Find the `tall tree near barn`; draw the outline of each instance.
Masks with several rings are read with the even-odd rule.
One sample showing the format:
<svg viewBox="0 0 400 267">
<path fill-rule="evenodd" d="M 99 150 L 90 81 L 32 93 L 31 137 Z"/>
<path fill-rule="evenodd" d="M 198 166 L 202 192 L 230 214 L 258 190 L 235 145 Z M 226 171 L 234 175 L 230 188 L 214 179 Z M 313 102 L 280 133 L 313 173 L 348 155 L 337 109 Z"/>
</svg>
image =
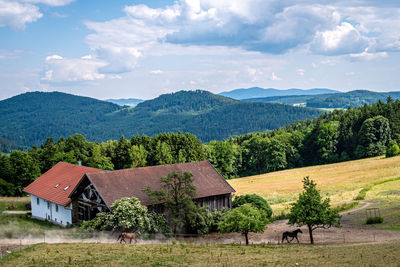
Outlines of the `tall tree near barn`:
<svg viewBox="0 0 400 267">
<path fill-rule="evenodd" d="M 289 214 L 289 224 L 296 224 L 299 226 L 307 225 L 309 231 L 310 241 L 312 245 L 314 242 L 313 235 L 313 231 L 318 228 L 329 228 L 332 226 L 338 227 L 340 224 L 340 216 L 336 210 L 330 207 L 330 199 L 328 198 L 322 200 L 319 190 L 316 189 L 316 183 L 307 176 L 303 180 L 303 185 L 304 191 L 299 194 L 299 198 L 297 202 L 293 203 L 291 210 Z"/>
<path fill-rule="evenodd" d="M 171 216 L 171 221 L 173 232 L 176 233 L 179 228 L 184 227 L 187 217 L 186 215 L 192 213 L 192 209 L 197 207 L 192 200 L 196 195 L 196 187 L 192 183 L 193 181 L 192 174 L 188 172 L 180 173 L 176 171 L 160 179 L 162 185 L 162 189 L 153 191 L 149 186 L 144 190 L 151 198 L 155 203 L 162 202 L 165 207 L 167 211 L 169 216 Z"/>
</svg>

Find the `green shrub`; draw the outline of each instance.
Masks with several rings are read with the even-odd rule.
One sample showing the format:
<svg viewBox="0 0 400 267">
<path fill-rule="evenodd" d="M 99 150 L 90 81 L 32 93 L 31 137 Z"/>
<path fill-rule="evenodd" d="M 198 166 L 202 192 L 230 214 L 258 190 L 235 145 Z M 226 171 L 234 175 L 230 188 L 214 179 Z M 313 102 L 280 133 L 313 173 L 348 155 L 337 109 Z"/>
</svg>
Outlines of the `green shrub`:
<svg viewBox="0 0 400 267">
<path fill-rule="evenodd" d="M 209 229 L 209 233 L 214 232 L 218 232 L 218 224 L 222 221 L 224 217 L 230 210 L 226 208 L 223 209 L 219 211 L 217 210 L 215 210 L 210 213 L 212 218 L 212 222 Z"/>
<path fill-rule="evenodd" d="M 386 157 L 391 157 L 396 156 L 400 154 L 400 149 L 396 141 L 392 140 L 389 144 L 386 152 Z"/>
<path fill-rule="evenodd" d="M 366 220 L 366 224 L 379 224 L 383 223 L 384 219 L 381 217 L 371 217 Z"/>
<path fill-rule="evenodd" d="M 200 207 L 193 203 L 194 207 L 188 209 L 188 213 L 186 215 L 186 222 L 185 220 L 186 232 L 188 234 L 193 234 L 202 235 L 208 233 L 213 221 L 212 220 L 212 216 L 210 212 L 204 207 Z"/>
<path fill-rule="evenodd" d="M 168 223 L 165 218 L 162 214 L 157 214 L 156 212 L 152 211 L 147 213 L 147 215 L 150 221 L 150 226 L 148 230 L 149 233 L 154 234 L 160 233 L 164 235 L 169 237 L 172 233 L 171 229 L 168 224 Z"/>
<path fill-rule="evenodd" d="M 256 194 L 245 194 L 247 195 L 243 195 L 235 197 L 232 203 L 232 208 L 236 208 L 240 206 L 248 203 L 261 210 L 265 212 L 266 217 L 269 218 L 272 216 L 272 210 L 267 201 L 262 197 Z"/>
</svg>

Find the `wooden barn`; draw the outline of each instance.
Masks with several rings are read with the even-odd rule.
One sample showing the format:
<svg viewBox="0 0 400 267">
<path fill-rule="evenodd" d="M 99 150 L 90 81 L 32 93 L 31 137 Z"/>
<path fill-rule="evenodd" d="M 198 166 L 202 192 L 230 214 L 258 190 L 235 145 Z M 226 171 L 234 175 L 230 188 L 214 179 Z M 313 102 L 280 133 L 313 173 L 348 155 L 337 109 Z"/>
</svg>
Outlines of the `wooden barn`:
<svg viewBox="0 0 400 267">
<path fill-rule="evenodd" d="M 23 190 L 31 195 L 32 209 L 32 216 L 39 219 L 48 220 L 63 225 L 80 222 L 93 219 L 98 212 L 107 212 L 115 201 L 124 197 L 137 197 L 141 204 L 160 212 L 159 206 L 154 206 L 147 194 L 142 191 L 148 187 L 155 191 L 161 188 L 160 179 L 175 171 L 182 172 L 188 172 L 193 174 L 193 184 L 196 188 L 196 197 L 194 201 L 201 206 L 206 206 L 210 210 L 219 210 L 223 208 L 231 208 L 233 189 L 208 161 L 184 163 L 136 168 L 112 171 L 106 171 L 60 162 Z M 61 217 L 57 215 L 61 209 L 63 213 Z"/>
</svg>

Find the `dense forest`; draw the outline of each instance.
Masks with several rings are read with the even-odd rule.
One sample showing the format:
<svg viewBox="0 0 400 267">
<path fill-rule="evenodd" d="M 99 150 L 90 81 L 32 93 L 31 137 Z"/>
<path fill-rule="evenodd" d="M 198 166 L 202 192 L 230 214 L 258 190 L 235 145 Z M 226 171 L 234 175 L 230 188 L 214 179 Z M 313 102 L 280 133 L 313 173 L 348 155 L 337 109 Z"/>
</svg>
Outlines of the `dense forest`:
<svg viewBox="0 0 400 267">
<path fill-rule="evenodd" d="M 115 104 L 94 99 L 55 92 L 50 93 L 36 92 L 24 94 L 0 101 L 0 147 L 4 153 L 16 149 L 25 149 L 34 145 L 38 146 L 45 141 L 46 136 L 56 138 L 65 137 L 79 133 L 85 136 L 88 140 L 100 142 L 112 139 L 118 139 L 121 135 L 130 136 L 138 134 L 145 134 L 151 136 L 165 132 L 189 132 L 194 134 L 205 143 L 211 140 L 222 140 L 230 136 L 259 131 L 278 128 L 295 121 L 314 118 L 320 115 L 321 111 L 315 109 L 301 108 L 278 104 L 262 103 L 246 103 L 200 90 L 198 91 L 181 91 L 176 93 L 163 95 L 155 99 L 142 102 L 135 107 L 122 107 Z"/>
<path fill-rule="evenodd" d="M 209 160 L 218 171 L 227 179 L 254 174 L 258 174 L 277 170 L 357 159 L 385 154 L 392 156 L 399 154 L 400 130 L 400 101 L 388 98 L 386 103 L 380 101 L 374 104 L 346 110 L 337 110 L 314 119 L 293 123 L 277 130 L 247 134 L 229 138 L 223 141 L 213 141 L 203 144 L 195 135 L 187 133 L 170 133 L 158 134 L 152 137 L 145 135 L 135 135 L 129 139 L 123 136 L 118 140 L 112 140 L 100 143 L 86 141 L 84 136 L 78 134 L 56 140 L 49 138 L 39 147 L 33 147 L 26 152 L 14 151 L 8 155 L 0 155 L 0 195 L 21 195 L 23 188 L 43 173 L 60 161 L 75 163 L 81 161 L 83 165 L 107 170 L 205 160 Z M 195 109 L 201 110 L 202 106 Z"/>
<path fill-rule="evenodd" d="M 277 96 L 261 98 L 255 98 L 245 99 L 242 101 L 251 102 L 280 103 L 289 105 L 302 104 L 307 107 L 318 108 L 341 108 L 358 107 L 362 106 L 366 104 L 371 104 L 375 103 L 379 101 L 385 101 L 389 96 L 394 99 L 400 99 L 400 92 L 373 92 L 365 90 L 357 90 L 344 93 L 325 94 L 315 95 L 305 95 Z"/>
</svg>

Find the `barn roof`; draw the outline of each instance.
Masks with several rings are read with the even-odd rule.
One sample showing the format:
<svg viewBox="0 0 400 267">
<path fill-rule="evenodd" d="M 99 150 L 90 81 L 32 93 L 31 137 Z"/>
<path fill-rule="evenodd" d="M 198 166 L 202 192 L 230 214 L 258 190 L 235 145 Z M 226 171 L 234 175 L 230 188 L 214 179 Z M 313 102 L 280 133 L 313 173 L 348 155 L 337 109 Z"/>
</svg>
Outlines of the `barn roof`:
<svg viewBox="0 0 400 267">
<path fill-rule="evenodd" d="M 107 172 L 87 173 L 86 176 L 96 188 L 109 208 L 116 200 L 123 198 L 135 196 L 140 200 L 142 205 L 152 205 L 151 199 L 142 191 L 148 187 L 153 190 L 157 190 L 161 189 L 160 178 L 165 177 L 169 174 L 175 171 L 184 172 L 189 172 L 193 174 L 193 184 L 196 188 L 196 198 L 200 198 L 231 193 L 235 191 L 207 160 L 199 162 L 185 163 L 127 169 Z"/>
<path fill-rule="evenodd" d="M 63 206 L 67 206 L 71 201 L 69 195 L 74 189 L 79 182 L 81 180 L 85 173 L 101 172 L 102 170 L 92 168 L 88 167 L 75 165 L 63 162 L 59 162 L 52 168 L 46 172 L 41 176 L 29 185 L 25 187 L 23 191 Z"/>
</svg>

